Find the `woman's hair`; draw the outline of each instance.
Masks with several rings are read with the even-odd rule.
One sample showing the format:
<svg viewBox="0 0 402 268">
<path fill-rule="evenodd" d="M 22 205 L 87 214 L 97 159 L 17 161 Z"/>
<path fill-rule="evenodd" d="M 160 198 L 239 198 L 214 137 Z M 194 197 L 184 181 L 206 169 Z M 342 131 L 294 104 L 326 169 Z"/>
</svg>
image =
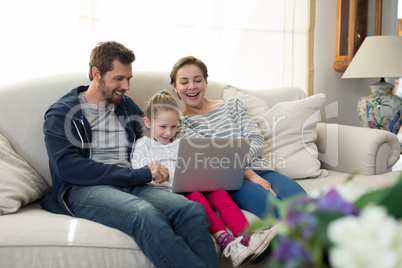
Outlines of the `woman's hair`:
<svg viewBox="0 0 402 268">
<path fill-rule="evenodd" d="M 130 64 L 135 61 L 135 56 L 132 50 L 128 49 L 123 45 L 117 42 L 113 41 L 109 41 L 105 42 L 99 42 L 96 46 L 92 51 L 90 56 L 89 69 L 89 78 L 91 82 L 93 80 L 92 69 L 94 67 L 98 68 L 101 76 L 103 76 L 107 72 L 113 70 L 113 62 L 115 59 L 119 60 L 123 64 Z"/>
<path fill-rule="evenodd" d="M 178 105 L 176 101 L 173 97 L 172 94 L 165 90 L 163 90 L 151 97 L 147 104 L 146 111 L 146 117 L 150 120 L 156 116 L 159 112 L 164 111 L 173 111 L 177 113 L 179 116 L 179 109 Z"/>
<path fill-rule="evenodd" d="M 205 81 L 207 81 L 208 73 L 208 71 L 206 65 L 201 60 L 196 58 L 193 56 L 187 56 L 178 60 L 173 67 L 170 73 L 171 82 L 170 82 L 172 85 L 176 83 L 177 75 L 178 70 L 185 65 L 189 65 L 193 64 L 197 66 L 202 70 Z"/>
</svg>

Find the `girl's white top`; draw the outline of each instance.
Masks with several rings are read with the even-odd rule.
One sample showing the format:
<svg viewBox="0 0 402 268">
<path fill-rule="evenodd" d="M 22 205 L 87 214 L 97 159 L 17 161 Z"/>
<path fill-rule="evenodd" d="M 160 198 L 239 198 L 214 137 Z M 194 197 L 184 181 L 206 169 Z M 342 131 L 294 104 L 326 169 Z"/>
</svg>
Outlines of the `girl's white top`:
<svg viewBox="0 0 402 268">
<path fill-rule="evenodd" d="M 179 139 L 176 139 L 172 142 L 165 145 L 153 140 L 146 136 L 144 136 L 136 141 L 133 151 L 132 159 L 131 161 L 133 169 L 140 168 L 146 166 L 150 164 L 154 161 L 157 161 L 168 168 L 170 177 L 170 181 L 159 184 L 152 181 L 148 184 L 163 189 L 171 189 L 175 170 L 179 145 Z"/>
</svg>

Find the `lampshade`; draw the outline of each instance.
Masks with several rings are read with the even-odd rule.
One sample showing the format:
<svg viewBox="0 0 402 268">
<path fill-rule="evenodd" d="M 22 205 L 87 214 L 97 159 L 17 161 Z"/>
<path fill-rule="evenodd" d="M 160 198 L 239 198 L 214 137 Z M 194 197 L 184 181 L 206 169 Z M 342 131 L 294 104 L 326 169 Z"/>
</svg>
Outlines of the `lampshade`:
<svg viewBox="0 0 402 268">
<path fill-rule="evenodd" d="M 368 36 L 364 41 L 353 58 L 342 77 L 343 78 L 371 78 L 402 77 L 402 36 Z"/>
<path fill-rule="evenodd" d="M 396 134 L 399 132 L 402 121 L 402 99 L 398 96 L 393 94 L 392 90 L 394 86 L 383 79 L 391 77 L 395 78 L 402 77 L 402 36 L 372 36 L 366 38 L 352 60 L 342 77 L 343 78 L 380 78 L 380 81 L 369 86 L 371 92 L 363 96 L 358 100 L 357 113 L 361 126 L 371 128 L 388 130 Z"/>
</svg>

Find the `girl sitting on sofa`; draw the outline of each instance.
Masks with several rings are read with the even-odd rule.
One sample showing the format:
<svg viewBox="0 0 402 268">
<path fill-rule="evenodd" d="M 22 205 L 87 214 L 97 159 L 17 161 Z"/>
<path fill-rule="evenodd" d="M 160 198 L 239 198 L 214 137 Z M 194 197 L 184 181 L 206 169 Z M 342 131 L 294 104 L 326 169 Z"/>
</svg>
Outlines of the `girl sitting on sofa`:
<svg viewBox="0 0 402 268">
<path fill-rule="evenodd" d="M 212 192 L 194 192 L 184 195 L 189 199 L 203 205 L 207 213 L 210 223 L 210 233 L 216 240 L 223 250 L 223 255 L 231 258 L 233 266 L 237 267 L 249 259 L 251 263 L 256 263 L 262 260 L 269 252 L 268 247 L 275 234 L 274 228 L 251 233 L 247 231 L 248 225 L 247 220 L 239 208 L 225 190 L 220 190 Z M 161 181 L 158 177 L 150 184 L 156 187 L 164 189 L 171 189 L 176 162 L 179 144 L 179 140 L 174 138 L 178 127 L 179 111 L 177 103 L 169 92 L 165 91 L 161 91 L 153 96 L 149 101 L 147 107 L 144 122 L 148 130 L 148 134 L 137 140 L 133 151 L 132 162 L 132 168 L 138 168 L 156 161 L 157 161 L 169 168 L 170 181 Z M 232 233 L 226 232 L 226 225 Z M 217 214 L 214 210 L 218 211 L 220 218 Z"/>
</svg>

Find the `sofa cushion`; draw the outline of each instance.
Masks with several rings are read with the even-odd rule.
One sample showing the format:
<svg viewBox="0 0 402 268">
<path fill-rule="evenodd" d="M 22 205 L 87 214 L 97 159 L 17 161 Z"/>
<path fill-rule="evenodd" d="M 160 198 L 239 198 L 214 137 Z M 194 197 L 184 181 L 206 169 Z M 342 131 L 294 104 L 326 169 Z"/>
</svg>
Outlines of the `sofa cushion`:
<svg viewBox="0 0 402 268">
<path fill-rule="evenodd" d="M 261 100 L 242 91 L 233 87 L 225 87 L 224 97 L 236 97 L 240 98 L 255 120 L 262 133 L 265 143 L 265 148 L 262 154 L 263 157 L 269 160 L 275 170 L 293 179 L 316 177 L 324 177 L 328 174 L 326 170 L 320 169 L 320 161 L 317 159 L 318 155 L 318 150 L 315 143 L 317 138 L 316 129 L 316 125 L 320 118 L 320 110 L 326 99 L 325 94 L 318 94 L 301 100 L 282 102 L 275 105 L 269 109 L 266 104 L 261 104 Z M 261 105 L 263 108 L 255 108 Z"/>
<path fill-rule="evenodd" d="M 315 177 L 324 177 L 328 174 L 326 170 L 320 169 L 321 162 L 318 159 L 318 151 L 316 143 L 317 136 L 316 129 L 316 125 L 320 118 L 320 109 L 324 103 L 326 98 L 324 94 L 319 94 L 297 101 L 279 103 L 271 108 L 262 118 L 267 124 L 265 131 L 269 131 L 268 145 L 262 155 L 269 160 L 274 166 L 275 170 L 293 179 Z"/>
<path fill-rule="evenodd" d="M 40 199 L 48 188 L 47 184 L 41 176 L 20 156 L 13 150 L 8 140 L 4 136 L 0 134 L 0 215 L 16 212 L 20 207 L 34 201 Z"/>
<path fill-rule="evenodd" d="M 269 107 L 265 101 L 255 96 L 248 94 L 240 89 L 229 85 L 224 87 L 223 91 L 224 91 L 223 95 L 224 99 L 226 97 L 234 97 L 240 99 L 244 105 L 245 105 L 249 112 L 253 117 L 255 119 L 257 119 L 262 115 L 269 110 Z"/>
</svg>

